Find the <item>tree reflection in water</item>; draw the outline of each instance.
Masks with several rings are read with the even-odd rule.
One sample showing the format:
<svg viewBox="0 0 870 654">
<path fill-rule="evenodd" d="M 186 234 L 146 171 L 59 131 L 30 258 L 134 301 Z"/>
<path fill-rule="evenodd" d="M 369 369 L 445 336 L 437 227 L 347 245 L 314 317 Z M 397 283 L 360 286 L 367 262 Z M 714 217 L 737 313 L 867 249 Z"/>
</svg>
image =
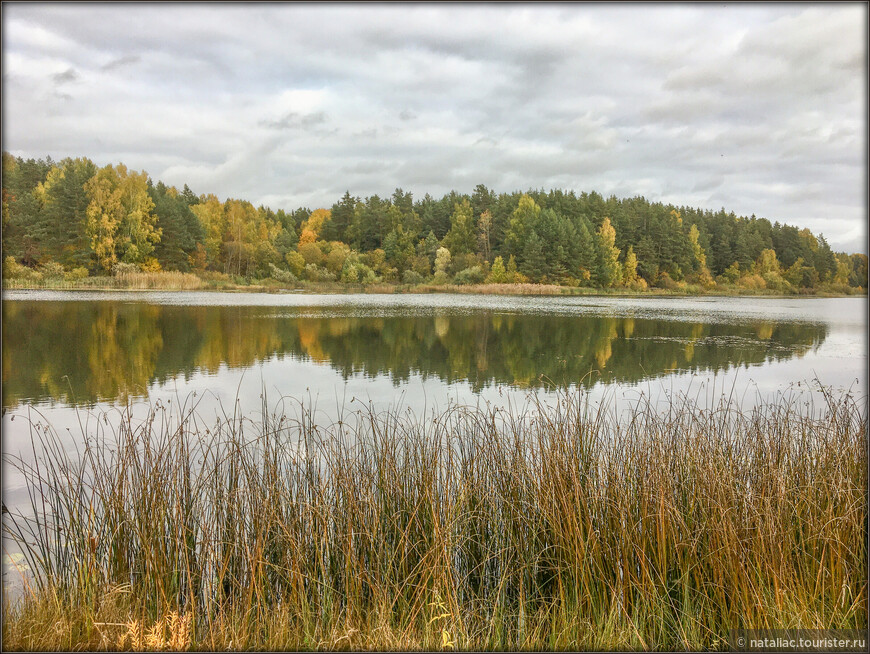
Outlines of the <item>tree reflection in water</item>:
<svg viewBox="0 0 870 654">
<path fill-rule="evenodd" d="M 632 383 L 678 371 L 711 371 L 801 356 L 825 340 L 828 328 L 825 324 L 764 321 L 717 324 L 651 319 L 493 311 L 459 312 L 434 309 L 409 315 L 362 315 L 358 309 L 293 309 L 257 306 L 164 306 L 139 303 L 18 301 L 3 303 L 3 407 L 12 408 L 22 402 L 51 400 L 76 405 L 143 397 L 151 384 L 201 372 L 215 374 L 221 367 L 244 368 L 277 356 L 329 366 L 344 377 L 388 375 L 398 386 L 415 374 L 448 382 L 467 381 L 475 392 L 491 384 L 521 387 L 588 385 L 600 382 Z"/>
</svg>

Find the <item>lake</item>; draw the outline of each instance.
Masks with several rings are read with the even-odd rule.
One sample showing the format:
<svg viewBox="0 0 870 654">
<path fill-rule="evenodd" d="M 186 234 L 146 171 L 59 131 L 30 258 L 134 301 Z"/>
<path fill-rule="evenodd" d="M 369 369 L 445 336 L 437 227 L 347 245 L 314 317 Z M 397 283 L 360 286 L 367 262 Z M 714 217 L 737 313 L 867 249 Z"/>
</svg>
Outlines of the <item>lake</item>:
<svg viewBox="0 0 870 654">
<path fill-rule="evenodd" d="M 145 399 L 208 390 L 222 399 L 255 399 L 264 388 L 268 394 L 335 398 L 336 391 L 379 402 L 392 399 L 400 392 L 475 401 L 495 389 L 628 388 L 651 382 L 722 378 L 761 385 L 765 391 L 818 376 L 822 383 L 843 387 L 866 382 L 866 298 L 804 299 L 740 298 L 545 298 L 460 295 L 343 295 L 239 294 L 196 292 L 133 293 L 9 291 L 3 298 L 3 410 L 15 412 L 31 406 L 58 417 L 75 407 L 102 408 Z"/>
<path fill-rule="evenodd" d="M 620 403 L 643 397 L 665 399 L 684 393 L 707 406 L 723 396 L 734 396 L 744 407 L 782 393 L 796 393 L 800 401 L 814 401 L 813 382 L 867 396 L 867 298 L 711 298 L 518 297 L 467 295 L 326 295 L 189 292 L 86 292 L 8 291 L 3 300 L 3 452 L 27 458 L 31 424 L 51 424 L 72 451 L 98 419 L 111 419 L 125 407 L 140 416 L 156 403 L 192 406 L 208 419 L 238 405 L 243 412 L 276 411 L 293 414 L 300 402 L 326 423 L 360 407 L 399 407 L 417 414 L 437 412 L 456 404 L 521 404 L 568 389 Z M 4 461 L 4 503 L 16 507 L 27 496 L 20 476 Z"/>
</svg>

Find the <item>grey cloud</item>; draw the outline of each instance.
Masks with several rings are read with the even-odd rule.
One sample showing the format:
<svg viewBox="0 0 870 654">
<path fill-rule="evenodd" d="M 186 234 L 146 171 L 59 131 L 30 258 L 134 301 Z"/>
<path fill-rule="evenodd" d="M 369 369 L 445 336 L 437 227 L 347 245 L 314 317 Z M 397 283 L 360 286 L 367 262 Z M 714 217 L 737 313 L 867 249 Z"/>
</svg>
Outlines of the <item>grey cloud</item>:
<svg viewBox="0 0 870 654">
<path fill-rule="evenodd" d="M 414 119 L 418 116 L 415 113 L 404 108 L 399 115 L 399 119 L 403 121 L 409 121 Z"/>
<path fill-rule="evenodd" d="M 475 147 L 480 145 L 485 146 L 497 146 L 501 140 L 490 136 L 482 136 L 473 143 Z"/>
<path fill-rule="evenodd" d="M 138 55 L 127 55 L 112 60 L 100 67 L 104 71 L 109 71 L 139 62 L 142 58 Z"/>
<path fill-rule="evenodd" d="M 60 85 L 66 83 L 72 82 L 78 79 L 79 76 L 75 69 L 71 67 L 62 72 L 54 74 L 52 78 L 56 84 Z"/>
<path fill-rule="evenodd" d="M 271 129 L 278 130 L 283 130 L 298 129 L 307 130 L 311 128 L 324 123 L 327 119 L 325 112 L 319 111 L 314 113 L 302 115 L 296 112 L 291 112 L 276 120 L 262 120 L 258 121 L 258 125 Z"/>
<path fill-rule="evenodd" d="M 371 128 L 365 129 L 355 133 L 351 136 L 358 138 L 366 140 L 372 140 L 377 139 L 379 132 L 378 128 Z"/>
<path fill-rule="evenodd" d="M 707 177 L 695 183 L 691 190 L 692 192 L 709 191 L 718 188 L 723 184 L 725 180 L 723 176 L 719 176 L 715 177 Z"/>
</svg>

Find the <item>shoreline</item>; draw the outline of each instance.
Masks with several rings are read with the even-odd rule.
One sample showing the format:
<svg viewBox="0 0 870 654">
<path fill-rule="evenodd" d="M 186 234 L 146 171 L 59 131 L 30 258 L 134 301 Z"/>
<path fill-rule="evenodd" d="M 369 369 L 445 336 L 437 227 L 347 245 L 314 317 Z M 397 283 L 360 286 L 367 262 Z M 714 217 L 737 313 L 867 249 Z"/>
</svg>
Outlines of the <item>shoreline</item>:
<svg viewBox="0 0 870 654">
<path fill-rule="evenodd" d="M 625 289 L 608 290 L 541 284 L 507 284 L 439 285 L 423 284 L 419 285 L 387 284 L 355 285 L 328 283 L 311 283 L 301 287 L 292 287 L 278 283 L 241 285 L 237 284 L 216 285 L 205 282 L 201 287 L 183 288 L 177 286 L 161 287 L 136 287 L 106 284 L 94 285 L 79 284 L 35 285 L 10 286 L 4 282 L 1 292 L 14 291 L 62 291 L 79 292 L 83 291 L 110 292 L 191 292 L 254 293 L 313 295 L 317 294 L 334 295 L 369 294 L 376 295 L 411 294 L 424 295 L 441 293 L 446 294 L 571 297 L 623 297 L 627 298 L 708 297 L 745 297 L 778 299 L 793 298 L 818 298 L 867 297 L 867 292 L 844 293 L 824 290 L 800 293 L 762 292 L 752 289 L 728 288 L 700 292 L 676 289 L 651 289 L 640 291 Z"/>
</svg>

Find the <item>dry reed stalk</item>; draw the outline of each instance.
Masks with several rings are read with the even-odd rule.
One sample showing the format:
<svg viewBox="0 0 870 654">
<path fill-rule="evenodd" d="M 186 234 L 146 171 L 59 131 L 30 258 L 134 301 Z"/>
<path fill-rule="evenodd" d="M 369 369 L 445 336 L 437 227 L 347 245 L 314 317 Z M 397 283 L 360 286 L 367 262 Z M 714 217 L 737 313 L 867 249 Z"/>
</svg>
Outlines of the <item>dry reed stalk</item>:
<svg viewBox="0 0 870 654">
<path fill-rule="evenodd" d="M 431 419 L 407 413 L 360 411 L 333 425 L 318 425 L 304 405 L 296 416 L 270 414 L 265 403 L 258 422 L 235 412 L 209 426 L 190 407 L 173 414 L 160 405 L 142 422 L 99 423 L 76 455 L 65 452 L 51 429 L 33 429 L 33 465 L 10 459 L 28 479 L 32 505 L 5 526 L 36 574 L 36 596 L 20 607 L 4 605 L 4 638 L 24 648 L 73 643 L 96 622 L 151 624 L 156 633 L 134 631 L 141 643 L 150 635 L 155 646 L 290 648 L 602 648 L 680 649 L 721 647 L 729 628 L 747 627 L 867 628 L 866 399 L 824 391 L 824 406 L 814 407 L 791 396 L 744 411 L 727 402 L 708 408 L 677 402 L 661 412 L 640 401 L 622 414 L 569 393 L 525 411 L 454 407 Z M 69 627 L 62 640 L 51 640 L 37 626 L 61 614 Z M 123 606 L 105 602 L 107 588 L 125 587 Z M 171 614 L 168 639 L 162 622 Z"/>
</svg>

